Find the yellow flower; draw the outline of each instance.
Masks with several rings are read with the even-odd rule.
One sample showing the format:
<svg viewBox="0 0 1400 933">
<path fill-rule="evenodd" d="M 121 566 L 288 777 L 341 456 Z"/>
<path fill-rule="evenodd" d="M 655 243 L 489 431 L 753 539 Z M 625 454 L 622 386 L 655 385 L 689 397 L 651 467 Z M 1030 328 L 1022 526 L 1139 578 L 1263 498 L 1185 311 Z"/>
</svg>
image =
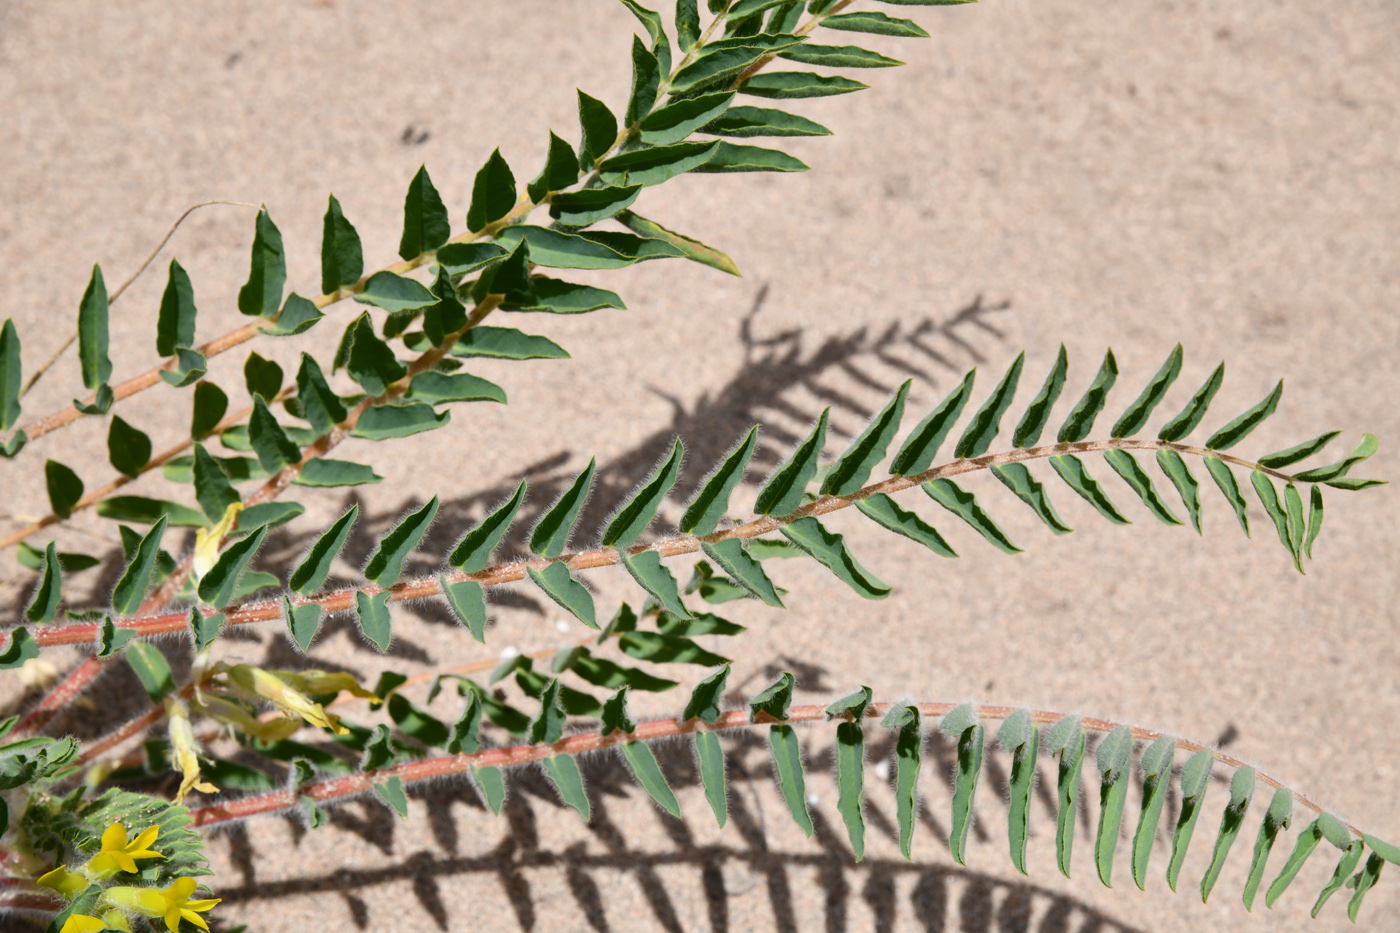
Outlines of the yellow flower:
<svg viewBox="0 0 1400 933">
<path fill-rule="evenodd" d="M 340 724 L 339 718 L 325 711 L 322 705 L 314 702 L 307 696 L 273 673 L 250 665 L 238 664 L 227 667 L 226 671 L 231 683 L 251 697 L 269 701 L 285 713 L 299 717 L 311 725 L 327 729 L 336 735 L 346 735 L 350 731 Z"/>
<path fill-rule="evenodd" d="M 204 793 L 218 793 L 218 788 L 209 782 L 200 780 L 201 776 L 196 744 L 188 713 L 180 702 L 173 697 L 168 697 L 164 702 L 167 715 L 168 730 L 172 749 L 173 764 L 182 774 L 182 781 L 177 793 L 176 802 L 180 804 L 191 789 L 198 790 Z"/>
<path fill-rule="evenodd" d="M 126 828 L 118 822 L 109 826 L 103 833 L 100 853 L 90 860 L 87 867 L 88 873 L 96 879 L 110 877 L 120 872 L 134 873 L 138 871 L 135 859 L 164 858 L 162 854 L 147 848 L 156 840 L 159 830 L 157 826 L 151 826 L 144 830 L 133 840 L 129 841 Z"/>
<path fill-rule="evenodd" d="M 70 914 L 59 933 L 98 933 L 108 928 L 108 924 L 103 920 L 95 917 L 79 914 Z"/>
<path fill-rule="evenodd" d="M 236 527 L 239 512 L 243 509 L 242 502 L 229 505 L 222 519 L 210 529 L 198 529 L 196 533 L 196 544 L 193 561 L 193 574 L 198 580 L 213 567 L 219 556 L 219 549 L 223 541 Z"/>
<path fill-rule="evenodd" d="M 166 889 L 123 887 L 109 888 L 106 893 L 107 900 L 116 906 L 150 918 L 163 918 L 170 933 L 177 933 L 182 918 L 207 931 L 209 927 L 199 913 L 211 910 L 221 899 L 190 900 L 198 885 L 193 877 L 180 877 Z"/>
<path fill-rule="evenodd" d="M 67 899 L 72 900 L 85 891 L 89 885 L 88 879 L 82 875 L 69 871 L 66 866 L 61 865 L 42 876 L 35 882 L 38 886 L 51 889 L 62 895 Z"/>
</svg>

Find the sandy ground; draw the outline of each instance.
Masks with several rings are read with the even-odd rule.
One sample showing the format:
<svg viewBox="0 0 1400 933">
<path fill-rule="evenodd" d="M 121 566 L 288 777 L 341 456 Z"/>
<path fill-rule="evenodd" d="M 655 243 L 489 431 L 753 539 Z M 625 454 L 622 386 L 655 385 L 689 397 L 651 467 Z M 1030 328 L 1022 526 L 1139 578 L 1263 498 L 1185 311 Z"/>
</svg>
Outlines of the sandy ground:
<svg viewBox="0 0 1400 933">
<path fill-rule="evenodd" d="M 1180 340 L 1187 363 L 1151 426 L 1175 412 L 1222 358 L 1229 374 L 1199 438 L 1288 377 L 1280 410 L 1238 450 L 1256 456 L 1333 428 L 1382 438 L 1365 475 L 1395 475 L 1400 220 L 1400 8 L 1388 2 L 1096 4 L 991 0 L 974 7 L 914 11 L 932 39 L 864 43 L 908 60 L 907 68 L 867 73 L 871 91 L 792 105 L 836 133 L 784 147 L 812 165 L 805 175 L 687 176 L 642 195 L 640 213 L 729 252 L 743 278 L 676 261 L 576 277 L 621 292 L 629 310 L 505 322 L 558 340 L 573 360 L 474 366 L 510 392 L 509 406 L 458 406 L 449 429 L 386 446 L 357 441 L 342 450 L 392 479 L 378 486 L 304 493 L 309 515 L 273 537 L 261 565 L 284 566 L 351 499 L 365 515 L 337 575 L 347 581 L 397 515 L 437 494 L 444 508 L 412 571 L 425 573 L 484 508 L 528 474 L 538 504 L 596 455 L 601 479 L 575 542 L 593 542 L 609 510 L 680 434 L 689 454 L 668 521 L 710 466 L 752 422 L 766 425 L 755 481 L 832 405 L 831 457 L 904 378 L 918 418 L 977 365 L 980 397 L 1023 348 L 1027 365 L 1017 415 L 1065 342 L 1070 382 L 1050 422 L 1058 425 L 1111 345 L 1123 373 L 1097 437 Z M 575 86 L 619 107 L 627 92 L 630 15 L 611 2 L 46 4 L 0 1 L 0 285 L 32 371 L 67 335 L 92 262 L 124 281 L 187 205 L 210 197 L 266 203 L 285 238 L 292 290 L 315 294 L 324 199 L 333 191 L 364 238 L 367 270 L 393 262 L 406 183 L 425 162 L 460 230 L 475 172 L 496 145 L 524 180 L 534 175 L 551 128 L 576 138 Z M 1400 839 L 1394 788 L 1400 720 L 1396 496 L 1388 490 L 1328 495 L 1327 524 L 1305 578 L 1295 573 L 1257 505 L 1247 540 L 1214 489 L 1205 488 L 1205 536 L 1156 523 L 1101 463 L 1096 469 L 1133 524 L 1106 523 L 1037 466 L 1072 534 L 1056 538 L 988 476 L 967 482 L 1025 554 L 1008 558 L 920 496 L 901 500 L 936 523 L 963 558 L 948 562 L 847 514 L 833 519 L 865 566 L 896 587 L 886 602 L 864 602 L 814 564 L 776 565 L 788 612 L 730 603 L 723 614 L 751 628 L 738 642 L 706 641 L 735 658 L 735 702 L 787 669 L 798 674 L 798 702 L 827 702 L 864 682 L 881 697 L 1021 704 L 1122 720 L 1221 745 L 1381 836 Z M 1005 752 L 990 752 L 966 869 L 947 856 L 949 746 L 930 741 L 914 861 L 905 863 L 892 836 L 894 793 L 871 776 L 869 856 L 850 860 L 829 775 L 830 728 L 804 730 L 818 834 L 805 840 L 785 816 L 758 736 L 731 743 L 732 824 L 714 828 L 683 745 L 662 749 L 686 819 L 661 816 L 612 757 L 585 760 L 596 819 L 585 827 L 534 772 L 517 776 L 505 816 L 493 820 L 461 783 L 416 790 L 403 823 L 374 801 L 352 801 L 315 834 L 279 817 L 243 824 L 210 840 L 222 924 L 264 931 L 354 927 L 381 930 L 1340 930 L 1342 903 L 1313 924 L 1306 911 L 1332 867 L 1317 857 L 1273 911 L 1238 903 L 1263 794 L 1209 905 L 1195 895 L 1225 791 L 1218 781 L 1176 896 L 1161 879 L 1169 848 L 1160 839 L 1146 893 L 1133 888 L 1121 846 L 1113 892 L 1093 879 L 1087 809 L 1071 883 L 1054 870 L 1053 818 L 1042 800 L 1033 812 L 1029 879 L 1016 875 L 1005 854 Z M 487 649 L 472 643 L 435 604 L 399 610 L 394 648 L 382 658 L 342 618 L 327 625 L 312 658 L 363 674 L 437 669 L 581 638 L 538 594 L 521 586 L 497 600 Z M 119 378 L 155 363 L 152 333 L 168 256 L 176 255 L 194 278 L 203 340 L 236 326 L 252 211 L 219 206 L 197 213 L 114 309 L 112 352 Z M 91 487 L 106 480 L 105 419 L 89 418 L 0 466 L 6 514 L 43 512 L 42 458 L 73 463 Z M 116 669 L 65 728 L 90 737 L 146 702 L 128 673 Z M 163 386 L 118 409 L 163 448 L 183 435 L 189 396 Z M 268 628 L 225 642 L 227 655 L 273 665 L 294 661 L 281 636 Z M 80 384 L 71 355 L 25 401 L 31 415 L 65 404 Z M 1356 928 L 1393 931 L 1400 922 L 1400 886 L 1385 877 Z M 589 574 L 602 614 L 638 592 L 620 569 Z M 112 551 L 112 528 L 83 517 L 60 545 Z M 356 307 L 346 302 L 308 340 L 327 355 Z M 114 558 L 72 584 L 100 601 L 119 573 Z M 246 348 L 216 359 L 210 378 L 237 387 Z M 250 347 L 293 368 L 300 343 L 263 338 Z M 32 579 L 5 557 L 7 618 Z M 675 714 L 680 693 L 638 699 L 638 715 Z M 874 753 L 888 755 L 890 740 L 873 727 Z"/>
</svg>

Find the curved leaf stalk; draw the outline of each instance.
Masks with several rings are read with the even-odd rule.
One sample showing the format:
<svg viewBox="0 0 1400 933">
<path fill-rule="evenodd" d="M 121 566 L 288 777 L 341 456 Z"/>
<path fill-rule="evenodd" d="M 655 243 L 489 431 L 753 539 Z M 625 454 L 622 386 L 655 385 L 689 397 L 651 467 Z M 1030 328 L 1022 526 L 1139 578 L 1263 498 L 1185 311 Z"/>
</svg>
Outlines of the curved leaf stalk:
<svg viewBox="0 0 1400 933">
<path fill-rule="evenodd" d="M 845 509 L 878 494 L 898 493 L 933 479 L 948 478 L 995 467 L 1066 454 L 1077 454 L 1118 450 L 1171 451 L 1201 457 L 1209 456 L 1286 481 L 1293 479 L 1290 475 L 1220 451 L 1177 443 L 1146 439 L 1119 438 L 1099 441 L 1084 441 L 1020 449 L 951 462 L 911 476 L 896 476 L 866 486 L 851 494 L 823 496 L 783 517 L 765 516 L 704 536 L 682 535 L 649 545 L 621 549 L 605 547 L 551 558 L 536 558 L 492 567 L 476 573 L 456 571 L 404 581 L 387 589 L 389 603 L 443 595 L 442 582 L 450 584 L 469 580 L 488 587 L 525 580 L 531 570 L 539 571 L 552 563 L 562 563 L 570 570 L 586 570 L 620 564 L 624 557 L 651 551 L 664 558 L 696 553 L 705 545 L 729 539 L 752 539 L 770 533 L 806 517 L 814 517 Z M 131 630 L 136 638 L 145 638 L 187 631 L 188 613 L 151 614 L 146 610 L 119 622 L 118 627 Z M 92 642 L 99 634 L 100 624 L 85 622 L 56 627 L 38 627 L 31 635 L 39 648 Z M 230 626 L 283 619 L 284 611 L 282 597 L 227 609 L 225 624 Z M 327 613 L 354 609 L 357 593 L 372 596 L 386 592 L 386 588 L 368 584 L 308 599 L 295 599 L 293 605 L 317 604 Z M 251 505 L 271 498 L 291 481 L 296 467 L 287 467 L 247 502 Z M 290 474 L 278 486 L 283 474 Z"/>
<path fill-rule="evenodd" d="M 1141 758 L 1149 777 L 1133 857 L 1134 879 L 1142 887 L 1164 792 L 1171 777 L 1175 749 L 1195 754 L 1183 773 L 1182 782 L 1191 782 L 1190 773 L 1203 773 L 1199 760 L 1218 762 L 1247 777 L 1251 788 L 1261 783 L 1277 790 L 1272 816 L 1279 800 L 1300 804 L 1319 816 L 1300 836 L 1298 850 L 1270 889 L 1269 904 L 1291 883 L 1303 858 L 1324 835 L 1343 851 L 1341 881 L 1355 869 L 1361 846 L 1372 848 L 1371 860 L 1354 882 L 1369 876 L 1365 887 L 1373 885 L 1382 861 L 1400 861 L 1400 850 L 1335 817 L 1310 798 L 1292 791 L 1284 783 L 1209 745 L 1176 738 L 1154 730 L 1104 720 L 1002 706 L 941 703 L 898 704 L 869 702 L 869 690 L 828 707 L 817 705 L 787 706 L 792 677 L 785 678 L 750 703 L 750 709 L 633 723 L 626 721 L 596 731 L 528 744 L 415 760 L 191 810 L 192 825 L 205 830 L 233 821 L 308 805 L 332 804 L 388 785 L 397 789 L 400 816 L 408 814 L 401 787 L 407 783 L 540 762 L 547 764 L 615 746 L 628 753 L 628 763 L 647 760 L 636 755 L 639 744 L 690 734 L 702 735 L 745 728 L 770 727 L 775 760 L 788 755 L 797 770 L 788 775 L 780 767 L 777 775 L 795 820 L 810 834 L 805 795 L 788 794 L 794 788 L 801 790 L 801 761 L 791 724 L 835 720 L 841 725 L 881 719 L 886 727 L 912 733 L 918 745 L 918 720 L 910 716 L 941 718 L 943 731 L 960 736 L 958 786 L 975 787 L 981 765 L 983 720 L 998 720 L 1034 742 L 1038 725 L 1050 727 L 1045 742 L 1053 752 L 1057 734 L 1067 723 L 1078 738 L 1078 754 L 1083 755 L 1083 734 L 1090 732 L 1102 735 L 1098 755 L 1101 770 L 1106 757 L 1114 759 L 1113 771 L 1103 773 L 1105 800 L 1115 800 L 1111 835 L 1105 836 L 1102 822 L 1096 848 L 1101 880 L 1110 883 L 1102 865 L 1111 865 L 1134 742 L 1152 742 Z M 914 828 L 912 805 L 901 809 L 901 843 L 908 859 L 908 842 Z M 967 772 L 961 748 L 970 735 L 976 744 L 975 766 Z M 1024 858 L 1024 830 L 1018 837 L 1014 818 L 1009 824 L 1014 856 Z M 642 784 L 654 798 L 667 786 L 659 771 L 646 772 L 655 785 Z M 960 812 L 958 798 L 954 797 L 954 821 L 969 819 L 972 801 L 970 789 Z M 1280 825 L 1288 825 L 1287 813 L 1264 826 L 1270 845 Z M 1186 793 L 1195 799 L 1195 808 L 1183 808 L 1183 822 L 1200 807 L 1202 787 Z M 554 781 L 567 800 L 566 786 L 583 794 L 581 783 Z M 1335 879 L 1315 905 L 1314 916 L 1340 882 Z M 1353 897 L 1349 912 L 1354 921 L 1364 889 Z M 864 823 L 858 802 L 846 822 Z M 1231 801 L 1220 837 L 1231 834 Z M 1175 857 L 1167 878 L 1175 890 L 1178 864 Z M 1245 891 L 1247 908 L 1258 881 L 1255 877 Z M 1216 865 L 1208 872 L 1203 894 L 1208 896 Z M 900 778 L 912 793 L 914 771 Z M 852 826 L 852 839 L 860 856 L 864 848 Z M 1264 867 L 1257 856 L 1252 876 L 1261 875 Z M 584 798 L 579 808 L 587 820 L 589 806 Z M 555 766 L 550 774 L 578 773 Z M 954 857 L 959 859 L 960 842 L 954 838 Z M 1173 843 L 1183 853 L 1187 840 Z M 1224 861 L 1218 842 L 1216 862 Z M 920 755 L 910 758 L 916 770 Z"/>
<path fill-rule="evenodd" d="M 318 310 L 363 293 L 370 278 L 385 272 L 402 275 L 435 260 L 438 250 L 433 249 L 362 275 L 355 283 L 309 298 Z M 506 216 L 487 224 L 477 232 L 466 231 L 449 239 L 445 245 L 469 243 L 493 237 L 504 228 L 519 223 L 549 198 L 537 203 L 531 199 L 522 186 L 518 201 Z M 259 318 L 193 348 L 207 359 L 231 350 L 259 335 L 269 322 Z M 159 384 L 161 372 L 176 367 L 176 358 L 169 358 L 161 364 L 111 387 L 114 404 Z M 76 421 L 84 414 L 77 406 L 71 405 L 17 428 L 16 437 L 21 431 L 32 441 Z M 799 29 L 799 34 L 808 34 L 824 18 L 848 6 L 853 0 L 840 0 L 825 14 L 815 17 Z M 637 133 L 638 122 L 624 128 L 606 154 L 613 154 Z M 664 80 L 663 90 L 668 89 L 676 73 L 695 58 L 693 50 L 687 53 Z M 712 20 L 696 50 L 727 20 L 721 14 Z M 142 272 L 169 239 L 169 232 L 139 270 L 122 286 L 122 290 Z M 746 79 L 773 60 L 771 54 L 746 70 L 742 77 Z M 98 396 L 93 392 L 80 400 L 83 405 L 92 405 Z M 52 358 L 31 378 L 30 385 L 54 362 Z M 665 103 L 664 90 L 657 97 L 653 110 Z M 55 355 L 55 360 L 70 344 L 66 344 Z M 589 183 L 598 176 L 596 171 L 589 176 Z M 178 223 L 201 203 L 189 209 Z M 244 202 L 203 202 L 240 204 Z"/>
<path fill-rule="evenodd" d="M 172 225 L 165 235 L 133 274 L 110 294 L 108 301 L 109 307 L 116 302 L 128 287 L 143 274 L 185 220 L 198 209 L 214 205 L 242 206 L 257 209 L 260 205 L 249 202 L 215 199 L 199 202 L 188 207 Z M 65 341 L 28 379 L 20 393 L 21 398 L 25 396 L 78 338 L 76 329 Z"/>
<path fill-rule="evenodd" d="M 162 466 L 190 449 L 196 441 L 191 438 L 155 456 L 134 476 L 119 474 L 115 479 L 85 495 L 73 505 L 70 514 L 92 507 L 108 496 L 147 473 Z M 64 520 L 61 516 L 51 513 L 28 525 L 0 538 L 0 548 L 8 547 L 45 528 Z M 209 435 L 218 434 L 235 426 L 252 413 L 254 406 L 248 406 L 224 418 L 210 430 Z M 284 387 L 270 401 L 279 401 L 290 396 L 295 390 L 295 385 Z"/>
</svg>

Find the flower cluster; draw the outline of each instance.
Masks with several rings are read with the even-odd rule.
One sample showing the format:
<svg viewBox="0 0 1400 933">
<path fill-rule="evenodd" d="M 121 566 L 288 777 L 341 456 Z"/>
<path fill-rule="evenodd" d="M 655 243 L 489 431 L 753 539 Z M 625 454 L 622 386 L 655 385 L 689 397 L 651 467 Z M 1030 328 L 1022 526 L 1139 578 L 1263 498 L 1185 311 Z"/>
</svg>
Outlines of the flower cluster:
<svg viewBox="0 0 1400 933">
<path fill-rule="evenodd" d="M 191 899 L 199 886 L 193 877 L 181 877 L 165 888 L 124 886 L 92 887 L 123 873 L 138 872 L 137 860 L 166 857 L 149 847 L 158 839 L 159 827 L 150 826 L 131 839 L 122 823 L 113 823 L 103 832 L 100 851 L 76 872 L 63 864 L 39 878 L 36 884 L 55 891 L 71 902 L 90 893 L 98 895 L 83 909 L 95 911 L 96 915 L 71 910 L 59 933 L 95 933 L 108 929 L 131 931 L 130 916 L 163 920 L 170 933 L 178 933 L 182 919 L 208 931 L 207 923 L 200 915 L 220 903 L 219 899 Z"/>
</svg>

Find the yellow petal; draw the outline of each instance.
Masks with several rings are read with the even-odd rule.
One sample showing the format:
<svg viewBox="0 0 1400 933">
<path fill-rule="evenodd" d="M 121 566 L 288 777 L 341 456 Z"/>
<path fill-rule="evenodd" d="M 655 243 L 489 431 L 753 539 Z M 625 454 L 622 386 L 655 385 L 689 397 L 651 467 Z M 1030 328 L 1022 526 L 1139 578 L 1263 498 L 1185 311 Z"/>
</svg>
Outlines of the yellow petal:
<svg viewBox="0 0 1400 933">
<path fill-rule="evenodd" d="M 120 822 L 112 824 L 104 831 L 101 842 L 101 850 L 105 852 L 122 849 L 127 845 L 128 836 L 125 828 Z"/>
<path fill-rule="evenodd" d="M 185 902 L 184 908 L 192 910 L 206 912 L 210 910 L 219 903 L 221 902 L 222 898 L 213 898 L 211 899 Z"/>
<path fill-rule="evenodd" d="M 172 903 L 164 915 L 164 920 L 170 933 L 178 933 L 181 916 L 181 912 L 178 905 Z"/>
<path fill-rule="evenodd" d="M 106 853 L 119 867 L 123 872 L 134 873 L 138 870 L 134 860 L 131 855 L 123 851 Z"/>
<path fill-rule="evenodd" d="M 137 857 L 142 857 L 137 854 L 137 850 L 146 850 L 157 838 L 159 831 L 159 827 L 153 825 L 145 830 L 131 843 L 126 847 Z"/>
<path fill-rule="evenodd" d="M 70 899 L 75 898 L 85 890 L 90 882 L 82 875 L 69 871 L 65 865 L 61 865 L 40 877 L 36 882 L 38 886 L 51 889 Z"/>
<path fill-rule="evenodd" d="M 203 929 L 207 931 L 209 928 L 203 918 L 197 913 L 192 910 L 186 909 L 181 909 L 180 913 L 183 918 Z"/>
<path fill-rule="evenodd" d="M 174 900 L 182 902 L 187 900 L 195 891 L 197 887 L 197 883 L 193 877 L 185 876 L 179 878 L 166 889 L 166 894 Z"/>
<path fill-rule="evenodd" d="M 70 914 L 59 933 L 99 933 L 107 928 L 107 924 L 102 920 L 95 917 L 78 914 Z"/>
<path fill-rule="evenodd" d="M 92 858 L 88 863 L 86 869 L 88 873 L 96 878 L 113 875 L 121 870 L 120 865 L 112 853 L 103 852 Z"/>
</svg>

